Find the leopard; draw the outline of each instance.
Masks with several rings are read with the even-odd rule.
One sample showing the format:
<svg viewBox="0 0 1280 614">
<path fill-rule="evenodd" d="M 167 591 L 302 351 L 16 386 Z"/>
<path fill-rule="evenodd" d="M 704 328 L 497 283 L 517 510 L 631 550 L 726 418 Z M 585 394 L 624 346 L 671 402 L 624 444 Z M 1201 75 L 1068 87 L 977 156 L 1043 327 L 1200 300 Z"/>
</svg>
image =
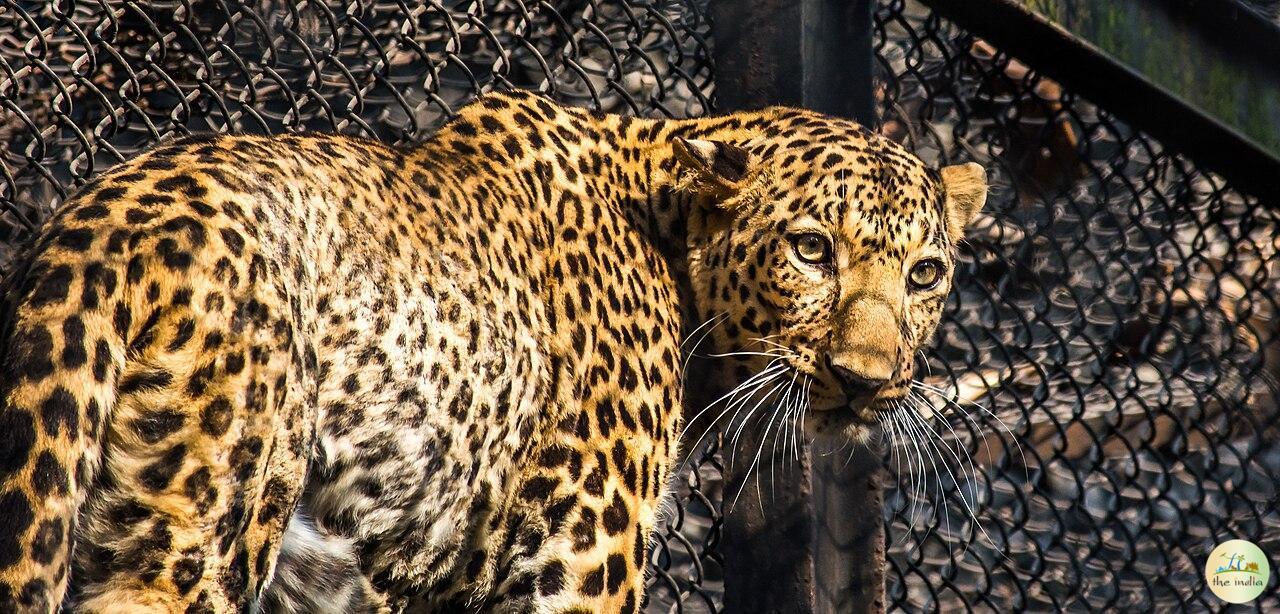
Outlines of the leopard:
<svg viewBox="0 0 1280 614">
<path fill-rule="evenodd" d="M 8 612 L 637 612 L 643 607 L 647 551 L 681 460 L 682 430 L 712 391 L 739 391 L 733 402 L 770 405 L 769 391 L 741 385 L 778 372 L 804 387 L 804 430 L 866 442 L 880 413 L 905 394 L 914 354 L 932 335 L 944 309 L 965 228 L 984 205 L 988 183 L 974 162 L 932 169 L 904 148 L 850 120 L 792 107 L 773 107 L 691 119 L 629 117 L 562 105 L 537 92 L 514 90 L 481 94 L 420 143 L 401 146 L 334 134 L 196 135 L 171 140 L 95 176 L 56 209 L 3 281 L 0 339 L 0 610 Z M 695 378 L 685 378 L 691 346 L 727 356 Z"/>
</svg>

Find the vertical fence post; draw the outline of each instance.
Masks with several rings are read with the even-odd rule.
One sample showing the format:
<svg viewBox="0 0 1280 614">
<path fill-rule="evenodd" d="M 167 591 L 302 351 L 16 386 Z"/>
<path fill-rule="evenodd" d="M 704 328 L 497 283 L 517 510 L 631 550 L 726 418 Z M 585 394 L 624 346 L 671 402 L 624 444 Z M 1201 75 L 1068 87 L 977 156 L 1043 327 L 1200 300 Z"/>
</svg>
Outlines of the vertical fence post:
<svg viewBox="0 0 1280 614">
<path fill-rule="evenodd" d="M 726 612 L 883 612 L 884 550 L 879 454 L 872 451 L 825 455 L 806 449 L 800 462 L 779 473 L 758 470 L 748 477 L 748 461 L 725 465 L 726 507 L 747 479 L 747 487 L 725 518 L 723 553 L 725 558 Z M 872 89 L 872 14 L 876 0 L 710 0 L 717 108 L 724 112 L 780 104 L 800 106 L 833 115 L 855 118 L 868 127 L 877 124 Z M 754 439 L 724 452 L 742 457 L 754 453 L 762 441 Z"/>
</svg>

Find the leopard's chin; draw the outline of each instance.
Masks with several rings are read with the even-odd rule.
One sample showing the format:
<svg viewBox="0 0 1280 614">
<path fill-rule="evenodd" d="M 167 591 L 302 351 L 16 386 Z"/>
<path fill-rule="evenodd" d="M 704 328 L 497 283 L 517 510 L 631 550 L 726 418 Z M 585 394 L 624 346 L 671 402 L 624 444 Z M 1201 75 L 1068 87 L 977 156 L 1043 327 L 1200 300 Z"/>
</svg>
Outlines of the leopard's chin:
<svg viewBox="0 0 1280 614">
<path fill-rule="evenodd" d="M 865 444 L 878 434 L 880 429 L 878 417 L 880 412 L 877 402 L 867 405 L 859 406 L 845 405 L 824 410 L 810 411 L 806 416 L 804 428 L 810 433 L 816 436 L 858 444 Z"/>
</svg>

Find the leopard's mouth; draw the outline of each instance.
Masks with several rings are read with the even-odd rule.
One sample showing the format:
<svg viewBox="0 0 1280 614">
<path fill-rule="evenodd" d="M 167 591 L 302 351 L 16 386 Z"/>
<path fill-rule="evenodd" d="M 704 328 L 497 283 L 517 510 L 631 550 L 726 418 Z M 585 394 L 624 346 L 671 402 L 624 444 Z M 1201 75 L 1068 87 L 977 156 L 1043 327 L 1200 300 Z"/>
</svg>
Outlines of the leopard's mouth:
<svg viewBox="0 0 1280 614">
<path fill-rule="evenodd" d="M 816 435 L 831 437 L 841 437 L 857 443 L 865 443 L 880 429 L 876 414 L 865 407 L 856 409 L 847 406 L 842 409 L 826 411 L 813 412 L 806 417 L 805 428 Z"/>
<path fill-rule="evenodd" d="M 861 443 L 879 431 L 881 424 L 906 395 L 900 393 L 905 385 L 897 381 L 892 381 L 873 394 L 859 396 L 850 394 L 818 361 L 800 359 L 797 352 L 790 356 L 778 357 L 774 360 L 754 365 L 753 376 L 744 378 L 739 374 L 736 385 L 707 409 L 734 416 L 774 405 L 782 414 L 797 416 L 804 430 L 814 435 L 842 437 Z"/>
<path fill-rule="evenodd" d="M 874 434 L 879 432 L 888 416 L 900 408 L 905 395 L 894 394 L 866 399 L 852 399 L 840 394 L 820 400 L 815 399 L 806 420 L 805 427 L 815 434 L 823 435 L 844 436 L 856 442 L 864 442 Z"/>
<path fill-rule="evenodd" d="M 891 382 L 875 393 L 861 395 L 851 394 L 835 383 L 823 378 L 814 377 L 819 382 L 813 386 L 811 405 L 812 409 L 824 412 L 848 414 L 866 423 L 876 423 L 886 414 L 894 410 L 896 404 L 902 402 L 906 395 L 902 392 L 906 387 L 905 383 Z"/>
</svg>

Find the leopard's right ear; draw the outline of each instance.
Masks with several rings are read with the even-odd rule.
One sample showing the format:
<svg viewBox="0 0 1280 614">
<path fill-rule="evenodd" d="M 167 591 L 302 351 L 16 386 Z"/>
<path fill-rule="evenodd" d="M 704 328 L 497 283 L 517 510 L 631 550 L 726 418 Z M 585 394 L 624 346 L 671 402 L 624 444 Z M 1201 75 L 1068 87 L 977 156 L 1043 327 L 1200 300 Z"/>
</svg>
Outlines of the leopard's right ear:
<svg viewBox="0 0 1280 614">
<path fill-rule="evenodd" d="M 985 204 L 988 189 L 985 171 L 983 167 L 973 162 L 942 167 L 940 174 L 945 194 L 945 212 L 947 228 L 952 240 L 963 239 L 965 229 L 976 217 Z"/>
<path fill-rule="evenodd" d="M 673 150 L 678 163 L 690 173 L 689 187 L 698 190 L 727 195 L 737 192 L 749 182 L 755 163 L 754 157 L 746 150 L 736 145 L 720 141 L 689 139 L 674 137 Z"/>
</svg>

